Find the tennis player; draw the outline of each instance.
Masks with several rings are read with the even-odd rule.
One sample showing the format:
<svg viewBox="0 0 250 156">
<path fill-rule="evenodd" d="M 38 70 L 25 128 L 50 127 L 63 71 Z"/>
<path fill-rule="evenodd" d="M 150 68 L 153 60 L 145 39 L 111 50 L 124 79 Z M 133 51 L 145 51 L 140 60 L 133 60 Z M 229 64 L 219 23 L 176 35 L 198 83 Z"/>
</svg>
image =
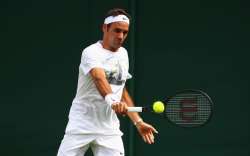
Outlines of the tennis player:
<svg viewBox="0 0 250 156">
<path fill-rule="evenodd" d="M 128 92 L 125 87 L 125 81 L 131 77 L 128 71 L 129 69 L 129 64 L 127 51 L 122 45 L 128 34 L 129 30 L 130 16 L 122 9 L 112 9 L 106 15 L 102 29 L 103 33 L 103 39 L 87 47 L 83 51 L 79 68 L 79 74 L 77 92 L 72 104 L 69 115 L 69 120 L 65 132 L 65 134 L 58 151 L 58 156 L 83 156 L 89 147 L 95 156 L 124 156 L 124 147 L 121 137 L 123 133 L 120 130 L 120 125 L 116 114 L 127 115 L 132 121 L 145 142 L 149 144 L 154 143 L 154 133 L 157 133 L 156 129 L 142 120 L 138 113 L 132 112 L 127 112 L 127 106 L 134 106 L 133 102 Z"/>
</svg>

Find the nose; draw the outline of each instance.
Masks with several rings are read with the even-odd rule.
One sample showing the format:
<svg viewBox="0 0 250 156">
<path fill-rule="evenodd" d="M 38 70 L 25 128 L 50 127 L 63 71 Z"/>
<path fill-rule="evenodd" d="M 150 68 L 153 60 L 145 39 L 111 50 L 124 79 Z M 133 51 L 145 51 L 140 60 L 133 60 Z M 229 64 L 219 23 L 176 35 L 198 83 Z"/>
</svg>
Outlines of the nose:
<svg viewBox="0 0 250 156">
<path fill-rule="evenodd" d="M 120 33 L 117 33 L 117 38 L 121 40 L 123 39 L 124 35 L 122 32 L 118 32 Z"/>
</svg>

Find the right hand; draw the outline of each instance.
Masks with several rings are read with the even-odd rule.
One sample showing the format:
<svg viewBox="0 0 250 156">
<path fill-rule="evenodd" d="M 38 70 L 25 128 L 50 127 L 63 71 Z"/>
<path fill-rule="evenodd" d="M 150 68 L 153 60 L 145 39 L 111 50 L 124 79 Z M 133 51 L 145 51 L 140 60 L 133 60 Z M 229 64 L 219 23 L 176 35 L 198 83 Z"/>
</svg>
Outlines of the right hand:
<svg viewBox="0 0 250 156">
<path fill-rule="evenodd" d="M 128 108 L 127 104 L 124 102 L 116 102 L 112 104 L 111 108 L 118 114 L 123 115 L 123 116 L 127 114 Z"/>
</svg>

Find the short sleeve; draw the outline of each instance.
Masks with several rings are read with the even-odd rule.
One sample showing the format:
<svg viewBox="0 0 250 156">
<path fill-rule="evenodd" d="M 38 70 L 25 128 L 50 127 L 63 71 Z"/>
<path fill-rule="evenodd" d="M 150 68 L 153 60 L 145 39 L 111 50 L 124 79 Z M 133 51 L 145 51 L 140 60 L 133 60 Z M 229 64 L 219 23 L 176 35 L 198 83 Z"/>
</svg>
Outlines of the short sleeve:
<svg viewBox="0 0 250 156">
<path fill-rule="evenodd" d="M 82 69 L 84 74 L 87 75 L 91 69 L 95 68 L 97 67 L 102 68 L 102 63 L 100 62 L 102 62 L 99 56 L 95 54 L 95 51 L 93 51 L 90 49 L 85 49 L 82 54 L 80 68 Z"/>
<path fill-rule="evenodd" d="M 129 73 L 128 69 L 129 71 L 129 59 L 127 50 L 124 48 L 124 54 L 126 55 L 124 55 L 126 62 L 127 70 L 127 74 L 126 79 L 131 79 L 132 77 L 133 76 Z"/>
<path fill-rule="evenodd" d="M 129 73 L 127 73 L 127 79 L 131 79 L 132 77 L 133 76 Z"/>
</svg>

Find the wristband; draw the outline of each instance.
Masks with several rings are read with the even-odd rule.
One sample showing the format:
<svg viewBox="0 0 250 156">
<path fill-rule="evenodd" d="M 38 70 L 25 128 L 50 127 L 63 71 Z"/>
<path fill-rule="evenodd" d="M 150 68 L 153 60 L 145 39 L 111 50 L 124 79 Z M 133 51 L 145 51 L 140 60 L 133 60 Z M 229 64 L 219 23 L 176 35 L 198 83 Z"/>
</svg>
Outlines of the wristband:
<svg viewBox="0 0 250 156">
<path fill-rule="evenodd" d="M 105 100 L 108 105 L 112 106 L 113 102 L 114 103 L 120 102 L 119 98 L 114 94 L 110 93 L 111 94 L 107 94 L 105 97 Z"/>
<path fill-rule="evenodd" d="M 136 126 L 140 123 L 144 121 L 140 118 L 140 119 L 135 122 L 134 123 L 135 127 Z"/>
</svg>

